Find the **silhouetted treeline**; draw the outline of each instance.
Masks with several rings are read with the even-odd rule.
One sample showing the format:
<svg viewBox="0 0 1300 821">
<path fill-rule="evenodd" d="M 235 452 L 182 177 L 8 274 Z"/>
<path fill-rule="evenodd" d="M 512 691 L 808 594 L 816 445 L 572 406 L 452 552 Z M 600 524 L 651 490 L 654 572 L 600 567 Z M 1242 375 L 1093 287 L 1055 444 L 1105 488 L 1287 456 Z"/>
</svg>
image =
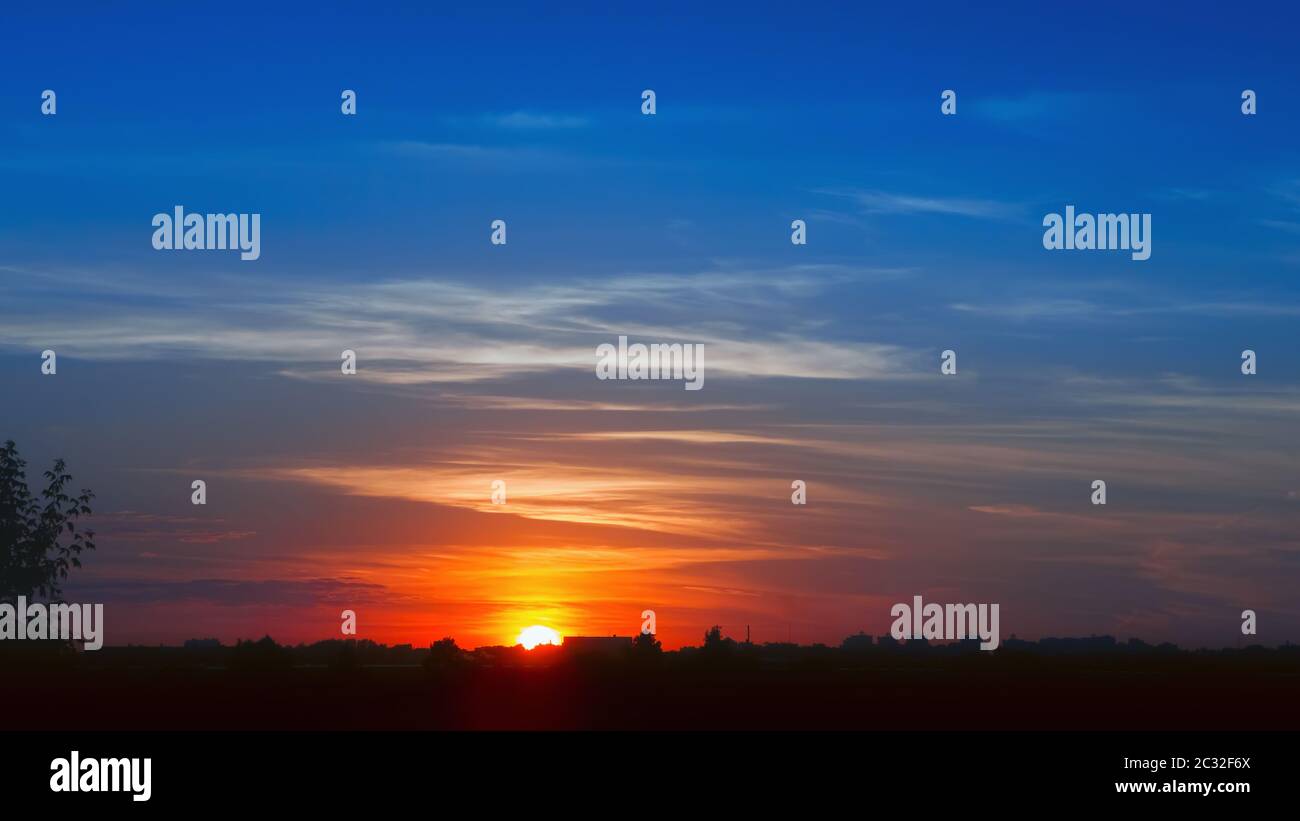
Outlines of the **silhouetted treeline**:
<svg viewBox="0 0 1300 821">
<path fill-rule="evenodd" d="M 565 647 L 540 646 L 528 651 L 519 646 L 488 646 L 466 651 L 448 636 L 422 648 L 407 644 L 391 646 L 364 639 L 330 640 L 292 646 L 277 644 L 270 636 L 226 645 L 215 639 L 190 639 L 183 647 L 149 646 L 106 647 L 91 653 L 73 654 L 73 661 L 91 667 L 124 666 L 226 669 L 248 671 L 312 667 L 342 670 L 389 666 L 422 667 L 435 672 L 518 667 L 532 668 L 567 664 L 588 667 L 759 669 L 802 668 L 848 668 L 886 664 L 923 664 L 962 657 L 997 659 L 1000 665 L 1033 665 L 1035 659 L 1079 658 L 1100 665 L 1135 657 L 1180 657 L 1210 660 L 1246 655 L 1288 666 L 1300 662 L 1300 645 L 1288 644 L 1271 649 L 1259 645 L 1217 650 L 1184 650 L 1168 643 L 1154 645 L 1135 638 L 1120 642 L 1113 637 L 1055 638 L 1027 641 L 1011 637 L 992 653 L 981 651 L 977 640 L 942 643 L 914 640 L 906 642 L 861 633 L 844 639 L 840 646 L 737 642 L 714 629 L 707 633 L 702 644 L 665 652 L 654 636 L 636 636 L 612 652 L 582 652 Z M 68 664 L 69 652 L 15 652 L 24 648 L 0 648 L 0 658 L 9 657 L 32 663 L 52 656 Z"/>
<path fill-rule="evenodd" d="M 666 652 L 653 637 L 594 637 L 562 646 L 461 648 L 448 636 L 426 647 L 386 646 L 366 640 L 334 640 L 284 647 L 269 637 L 227 645 L 211 639 L 195 639 L 183 647 L 106 647 L 96 652 L 26 652 L 24 647 L 0 647 L 0 702 L 13 705 L 94 704 L 96 709 L 0 711 L 0 730 L 43 729 L 655 729 L 1300 729 L 1300 702 L 1294 697 L 1300 676 L 1300 646 L 1187 651 L 1105 636 L 1028 642 L 1008 638 L 995 652 L 982 652 L 973 644 L 900 643 L 857 634 L 835 646 L 737 642 L 712 629 L 700 645 Z M 9 645 L 41 646 L 40 642 L 4 642 Z"/>
</svg>

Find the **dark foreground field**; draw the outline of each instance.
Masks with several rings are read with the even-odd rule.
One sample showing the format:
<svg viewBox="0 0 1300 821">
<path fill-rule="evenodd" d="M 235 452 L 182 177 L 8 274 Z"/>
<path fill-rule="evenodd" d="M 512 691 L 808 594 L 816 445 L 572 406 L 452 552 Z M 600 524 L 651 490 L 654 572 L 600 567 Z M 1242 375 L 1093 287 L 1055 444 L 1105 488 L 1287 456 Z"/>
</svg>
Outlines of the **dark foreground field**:
<svg viewBox="0 0 1300 821">
<path fill-rule="evenodd" d="M 731 662 L 720 664 L 557 659 L 549 664 L 431 669 L 423 666 L 283 667 L 279 669 L 216 669 L 170 664 L 103 665 L 76 660 L 56 667 L 7 665 L 0 675 L 0 729 L 632 729 L 655 730 L 682 729 L 1300 729 L 1300 655 L 1283 650 L 1224 654 L 1034 656 L 997 653 L 931 658 L 881 654 L 848 662 L 841 658 L 777 668 Z"/>
</svg>

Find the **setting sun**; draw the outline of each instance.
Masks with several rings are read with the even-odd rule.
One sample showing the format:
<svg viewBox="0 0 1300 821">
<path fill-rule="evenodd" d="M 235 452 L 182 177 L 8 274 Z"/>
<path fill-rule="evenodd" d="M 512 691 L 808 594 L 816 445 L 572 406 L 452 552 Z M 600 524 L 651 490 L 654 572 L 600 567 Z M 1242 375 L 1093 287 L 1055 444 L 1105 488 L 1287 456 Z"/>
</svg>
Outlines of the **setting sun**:
<svg viewBox="0 0 1300 821">
<path fill-rule="evenodd" d="M 521 631 L 516 642 L 529 651 L 539 645 L 562 645 L 562 638 L 558 632 L 548 627 L 537 625 L 525 628 Z"/>
</svg>

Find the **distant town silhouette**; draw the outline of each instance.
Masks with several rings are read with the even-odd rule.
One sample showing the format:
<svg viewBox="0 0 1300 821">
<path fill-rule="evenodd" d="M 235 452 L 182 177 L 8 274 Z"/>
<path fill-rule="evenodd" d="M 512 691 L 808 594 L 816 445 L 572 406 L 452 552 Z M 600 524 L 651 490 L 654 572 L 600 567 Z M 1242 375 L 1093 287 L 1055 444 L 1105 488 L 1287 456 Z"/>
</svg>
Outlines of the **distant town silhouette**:
<svg viewBox="0 0 1300 821">
<path fill-rule="evenodd" d="M 994 652 L 979 651 L 977 641 L 938 643 L 854 634 L 836 646 L 734 641 L 713 628 L 699 645 L 664 652 L 653 636 L 567 637 L 562 645 L 461 648 L 449 636 L 422 648 L 346 638 L 284 647 L 268 636 L 227 645 L 215 639 L 193 639 L 180 646 L 119 646 L 86 653 L 58 643 L 8 642 L 0 650 L 9 703 L 75 703 L 94 693 L 94 711 L 6 711 L 0 722 L 3 729 L 1164 729 L 1300 729 L 1300 645 L 1195 651 L 1106 636 L 1025 640 L 1010 637 Z"/>
</svg>

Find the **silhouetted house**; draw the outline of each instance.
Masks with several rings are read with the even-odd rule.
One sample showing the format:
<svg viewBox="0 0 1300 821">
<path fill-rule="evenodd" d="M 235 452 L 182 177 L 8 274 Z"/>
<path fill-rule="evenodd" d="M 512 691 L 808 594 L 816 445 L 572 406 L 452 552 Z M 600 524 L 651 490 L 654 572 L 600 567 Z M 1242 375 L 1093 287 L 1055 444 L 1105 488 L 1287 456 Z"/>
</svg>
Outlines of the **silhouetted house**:
<svg viewBox="0 0 1300 821">
<path fill-rule="evenodd" d="M 487 645 L 477 647 L 469 654 L 476 665 L 489 668 L 510 666 L 517 662 L 523 650 L 520 646 Z"/>
<path fill-rule="evenodd" d="M 585 655 L 597 655 L 616 656 L 630 649 L 632 645 L 632 637 L 611 636 L 607 637 L 565 636 L 561 646 L 565 654 L 572 656 Z"/>
</svg>

